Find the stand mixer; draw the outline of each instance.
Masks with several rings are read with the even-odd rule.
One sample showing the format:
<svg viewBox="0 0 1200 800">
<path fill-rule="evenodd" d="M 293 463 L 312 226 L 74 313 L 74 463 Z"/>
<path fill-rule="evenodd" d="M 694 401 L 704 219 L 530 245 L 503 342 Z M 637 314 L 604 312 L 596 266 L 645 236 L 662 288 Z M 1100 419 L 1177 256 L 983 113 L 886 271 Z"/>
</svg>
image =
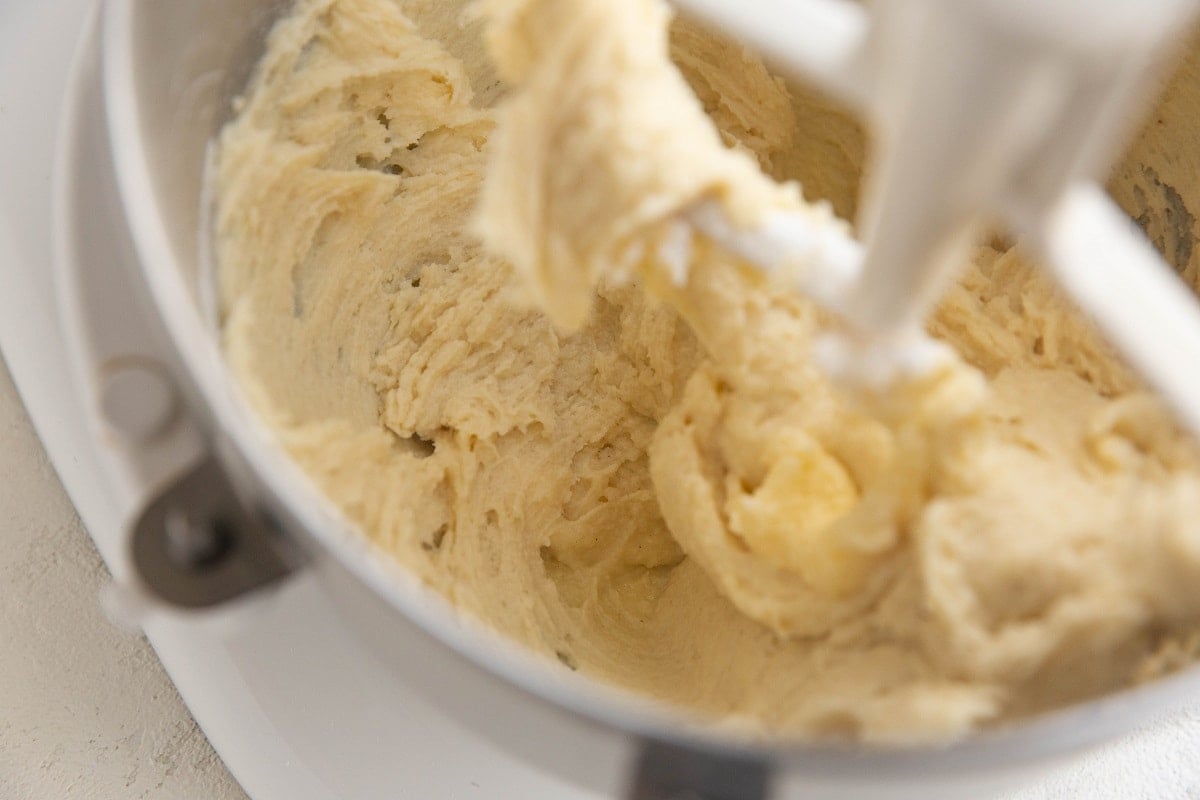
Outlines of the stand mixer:
<svg viewBox="0 0 1200 800">
<path fill-rule="evenodd" d="M 692 212 L 688 221 L 697 230 L 769 273 L 796 262 L 820 265 L 796 277 L 797 288 L 841 315 L 847 330 L 822 341 L 816 357 L 833 375 L 879 388 L 902 376 L 930 371 L 946 353 L 922 333 L 923 320 L 962 259 L 962 251 L 983 224 L 1003 224 L 1034 247 L 1061 285 L 1195 433 L 1200 431 L 1200 389 L 1191 373 L 1200 360 L 1200 310 L 1189 292 L 1099 184 L 1154 90 L 1157 67 L 1198 7 L 1187 0 L 1054 0 L 880 0 L 869 7 L 845 0 L 758 0 L 733 4 L 717 0 L 676 0 L 677 7 L 741 39 L 789 74 L 802 77 L 864 114 L 876 135 L 877 153 L 859 226 L 863 244 L 828 226 L 817 227 L 801 216 L 780 213 L 756 230 L 736 229 L 711 202 Z"/>
<path fill-rule="evenodd" d="M 682 727 L 615 698 L 577 674 L 531 663 L 515 647 L 462 627 L 449 610 L 361 546 L 257 429 L 256 422 L 233 393 L 215 339 L 192 293 L 198 271 L 194 237 L 202 159 L 225 103 L 197 103 L 181 86 L 242 86 L 246 75 L 233 65 L 253 63 L 247 21 L 278 6 L 272 0 L 213 0 L 205 5 L 113 0 L 105 5 L 105 98 L 115 173 L 136 251 L 134 272 L 167 334 L 131 336 L 110 356 L 138 355 L 150 343 L 166 343 L 180 361 L 188 418 L 201 420 L 208 435 L 199 460 L 166 486 L 159 480 L 138 495 L 153 513 L 132 520 L 122 551 L 160 556 L 171 571 L 150 571 L 146 562 L 125 565 L 157 592 L 190 580 L 198 608 L 219 605 L 280 582 L 288 567 L 317 577 L 341 622 L 368 643 L 396 678 L 424 688 L 423 697 L 550 769 L 585 768 L 589 781 L 606 759 L 636 766 L 637 797 L 670 798 L 690 789 L 712 789 L 711 771 L 737 783 L 726 796 L 760 797 L 769 772 L 786 796 L 978 797 L 984 780 L 1007 783 L 1012 765 L 1037 764 L 1126 731 L 1153 711 L 1177 707 L 1182 692 L 1196 685 L 1196 671 L 946 748 L 908 753 L 847 753 L 835 749 L 767 745 L 747 747 L 730 738 Z M 736 230 L 715 206 L 695 209 L 690 221 L 732 249 L 744 248 L 749 260 L 782 271 L 797 253 L 807 262 L 827 262 L 822 274 L 800 277 L 800 287 L 841 313 L 850 324 L 843 339 L 831 341 L 830 367 L 840 346 L 881 353 L 879 370 L 921 369 L 936 352 L 918 336 L 901 347 L 885 347 L 919 331 L 920 319 L 953 261 L 920 257 L 885 239 L 892 218 L 925 232 L 916 251 L 950 249 L 980 217 L 1001 216 L 1033 242 L 1087 268 L 1074 284 L 1059 277 L 1099 319 L 1101 301 L 1118 303 L 1132 338 L 1125 346 L 1149 376 L 1146 358 L 1160 358 L 1168 381 L 1187 374 L 1171 370 L 1196 363 L 1194 302 L 1090 179 L 1103 170 L 1105 158 L 1074 168 L 1082 141 L 1111 136 L 1124 128 L 1115 111 L 1108 135 L 1076 110 L 1058 110 L 1081 125 L 1076 143 L 1045 107 L 1072 106 L 1082 97 L 1061 89 L 1032 110 L 996 88 L 1017 81 L 1007 67 L 995 71 L 994 62 L 951 76 L 963 82 L 953 93 L 948 88 L 938 106 L 964 118 L 981 98 L 997 107 L 986 116 L 993 126 L 1011 118 L 1039 124 L 958 128 L 957 116 L 940 120 L 945 134 L 921 144 L 919 112 L 938 95 L 927 82 L 921 58 L 946 64 L 928 44 L 949 45 L 971 32 L 988 42 L 998 29 L 1020 42 L 1048 13 L 1047 3 L 1028 3 L 1026 28 L 1018 25 L 1022 5 L 974 0 L 880 0 L 871 15 L 856 5 L 831 0 L 688 2 L 699 13 L 737 34 L 736 18 L 751 21 L 740 35 L 778 62 L 792 61 L 795 70 L 865 111 L 876 127 L 879 154 L 864 230 L 868 246 L 785 218 L 770 220 L 765 230 Z M 312 555 L 296 567 L 281 557 L 244 574 L 256 580 L 221 583 L 231 570 L 201 569 L 211 557 L 159 523 L 171 504 L 187 510 L 200 535 L 206 519 L 230 520 L 227 503 L 245 503 L 255 514 L 246 526 L 230 531 L 239 543 L 233 554 L 259 553 L 286 538 Z M 1055 145 L 1069 179 L 1055 185 L 1038 212 L 1007 199 L 1039 175 L 1032 165 L 1048 141 Z M 1143 52 L 1158 52 L 1186 16 L 1182 3 L 1152 3 L 1168 11 Z M 875 286 L 890 304 L 893 297 L 913 301 L 909 312 L 872 312 L 863 294 Z M 1064 80 L 1075 74 L 1075 52 L 1058 40 L 1046 45 Z M 1098 71 L 1126 52 L 1111 42 L 1084 49 Z M 929 181 L 910 181 L 902 169 L 933 163 Z M 1159 341 L 1170 320 L 1161 301 L 1174 302 L 1178 331 Z M 1032 57 L 1013 54 L 1006 63 L 1034 72 Z M 129 444 L 118 456 L 127 460 L 148 458 L 141 448 Z M 1089 20 L 1130 1 L 1085 8 Z M 917 140 L 926 162 L 905 151 L 902 141 Z M 877 277 L 869 253 L 890 254 Z M 923 290 L 904 295 L 897 287 L 904 276 Z M 81 350 L 109 340 L 80 335 Z M 927 28 L 916 36 L 909 26 L 924 18 Z M 710 770 L 689 782 L 697 764 Z M 1136 26 L 1119 24 L 1114 39 Z M 1138 62 L 1139 89 L 1147 60 Z M 212 470 L 229 469 L 229 482 Z"/>
</svg>

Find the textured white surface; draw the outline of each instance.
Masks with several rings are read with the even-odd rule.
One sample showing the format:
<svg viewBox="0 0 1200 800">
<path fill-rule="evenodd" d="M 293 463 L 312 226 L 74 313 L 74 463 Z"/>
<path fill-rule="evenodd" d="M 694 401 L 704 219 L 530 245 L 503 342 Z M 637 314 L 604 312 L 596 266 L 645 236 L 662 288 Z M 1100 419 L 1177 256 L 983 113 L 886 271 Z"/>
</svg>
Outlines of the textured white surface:
<svg viewBox="0 0 1200 800">
<path fill-rule="evenodd" d="M 193 722 L 145 640 L 113 629 L 98 609 L 97 594 L 107 574 L 30 425 L 4 364 L 0 361 L 0 799 L 18 800 L 233 800 L 244 797 Z"/>
<path fill-rule="evenodd" d="M 1193 709 L 1161 721 L 1114 745 L 1100 751 L 1074 767 L 1059 774 L 1044 784 L 1013 796 L 1010 800 L 1200 800 L 1200 709 Z"/>
</svg>

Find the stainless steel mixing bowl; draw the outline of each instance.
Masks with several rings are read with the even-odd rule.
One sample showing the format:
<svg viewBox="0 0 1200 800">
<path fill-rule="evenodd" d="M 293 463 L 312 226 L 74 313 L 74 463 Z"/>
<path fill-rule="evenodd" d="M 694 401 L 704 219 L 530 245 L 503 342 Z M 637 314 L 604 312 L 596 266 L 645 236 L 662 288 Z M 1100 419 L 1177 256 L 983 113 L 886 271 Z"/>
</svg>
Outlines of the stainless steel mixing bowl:
<svg viewBox="0 0 1200 800">
<path fill-rule="evenodd" d="M 631 797 L 665 799 L 690 786 L 700 798 L 755 798 L 773 790 L 781 796 L 869 798 L 983 797 L 1119 735 L 1200 694 L 1200 670 L 1193 669 L 1159 682 L 941 748 L 891 751 L 748 740 L 690 721 L 685 715 L 549 664 L 455 613 L 444 600 L 372 550 L 277 447 L 243 401 L 221 358 L 208 278 L 204 177 L 209 146 L 261 51 L 264 33 L 286 4 L 275 0 L 108 0 L 103 10 L 104 88 L 111 148 L 149 316 L 156 320 L 175 360 L 175 378 L 187 399 L 188 413 L 207 434 L 206 452 L 148 499 L 145 513 L 130 525 L 129 574 L 168 604 L 195 609 L 238 603 L 302 570 L 317 571 L 345 620 L 393 666 L 396 678 L 426 689 L 443 710 L 533 764 L 604 792 L 628 777 Z M 1155 218 L 1142 223 L 1172 229 L 1177 244 L 1179 223 Z"/>
</svg>

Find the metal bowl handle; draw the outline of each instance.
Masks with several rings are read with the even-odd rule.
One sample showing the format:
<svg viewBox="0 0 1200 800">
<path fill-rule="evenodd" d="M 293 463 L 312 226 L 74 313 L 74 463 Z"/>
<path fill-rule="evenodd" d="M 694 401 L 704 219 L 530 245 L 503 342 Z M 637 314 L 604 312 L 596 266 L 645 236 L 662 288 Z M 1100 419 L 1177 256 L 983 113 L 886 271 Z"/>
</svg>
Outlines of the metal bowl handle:
<svg viewBox="0 0 1200 800">
<path fill-rule="evenodd" d="M 239 498 L 226 472 L 213 454 L 207 452 L 198 462 L 161 488 L 144 506 L 131 525 L 130 556 L 140 585 L 155 598 L 178 609 L 201 610 L 218 606 L 274 585 L 293 572 L 299 564 L 296 546 L 287 540 L 281 526 L 269 511 Z"/>
<path fill-rule="evenodd" d="M 766 800 L 771 794 L 771 768 L 766 761 L 749 757 L 725 754 L 719 755 L 656 741 L 647 741 L 641 747 L 628 795 L 629 800 Z"/>
</svg>

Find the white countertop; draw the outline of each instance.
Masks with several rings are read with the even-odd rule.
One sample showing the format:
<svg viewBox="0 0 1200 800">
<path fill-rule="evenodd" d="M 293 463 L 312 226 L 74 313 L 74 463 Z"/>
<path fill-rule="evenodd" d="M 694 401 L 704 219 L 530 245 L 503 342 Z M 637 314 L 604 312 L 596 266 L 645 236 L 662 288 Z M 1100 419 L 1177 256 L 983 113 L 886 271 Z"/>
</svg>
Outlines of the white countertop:
<svg viewBox="0 0 1200 800">
<path fill-rule="evenodd" d="M 106 572 L 33 431 L 4 364 L 0 360 L 0 798 L 8 800 L 239 800 L 245 797 L 212 750 L 178 696 L 144 638 L 118 630 L 105 619 L 97 600 Z"/>
</svg>

